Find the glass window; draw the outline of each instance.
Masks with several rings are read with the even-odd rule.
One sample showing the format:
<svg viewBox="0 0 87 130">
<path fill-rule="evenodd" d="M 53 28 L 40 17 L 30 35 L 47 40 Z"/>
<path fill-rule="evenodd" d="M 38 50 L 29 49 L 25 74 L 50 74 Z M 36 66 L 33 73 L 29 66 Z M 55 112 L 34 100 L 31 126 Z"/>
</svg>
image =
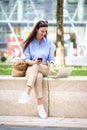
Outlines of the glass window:
<svg viewBox="0 0 87 130">
<path fill-rule="evenodd" d="M 70 3 L 71 5 L 71 3 L 74 4 L 75 4 L 79 2 L 79 0 L 67 0 L 69 4 Z"/>
</svg>

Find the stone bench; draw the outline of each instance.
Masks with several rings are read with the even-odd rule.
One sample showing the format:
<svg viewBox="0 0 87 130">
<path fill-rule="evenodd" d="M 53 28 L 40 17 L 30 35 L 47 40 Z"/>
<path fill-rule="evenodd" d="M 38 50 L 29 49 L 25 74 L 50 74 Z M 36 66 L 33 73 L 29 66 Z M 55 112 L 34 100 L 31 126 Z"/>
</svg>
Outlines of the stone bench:
<svg viewBox="0 0 87 130">
<path fill-rule="evenodd" d="M 31 98 L 29 102 L 23 105 L 22 105 L 18 103 L 18 99 L 19 99 L 26 88 L 27 78 L 25 77 L 18 77 L 4 76 L 0 76 L 0 115 L 8 115 L 6 116 L 10 115 L 9 116 L 15 115 L 14 116 L 20 115 L 18 116 L 37 116 L 37 105 L 35 95 L 33 90 L 30 96 Z M 48 91 L 46 79 L 43 80 L 44 92 L 44 102 L 46 111 L 48 112 Z"/>
<path fill-rule="evenodd" d="M 44 101 L 44 105 L 47 112 L 50 117 L 56 117 L 75 118 L 87 118 L 87 77 L 69 77 L 69 78 L 51 79 L 45 78 L 43 79 Z M 0 116 L 37 116 L 37 103 L 35 96 L 34 91 L 32 91 L 31 96 L 31 98 L 29 102 L 23 105 L 17 103 L 18 100 L 21 96 L 26 87 L 27 78 L 26 77 L 22 77 L 16 78 L 9 76 L 0 76 Z"/>
<path fill-rule="evenodd" d="M 87 118 L 87 77 L 71 77 L 69 78 L 60 79 L 54 80 L 50 80 L 49 85 L 50 86 L 49 89 L 49 102 L 50 100 L 49 105 L 50 109 L 49 114 L 51 116 L 65 117 L 68 118 L 66 117 L 77 118 Z"/>
</svg>

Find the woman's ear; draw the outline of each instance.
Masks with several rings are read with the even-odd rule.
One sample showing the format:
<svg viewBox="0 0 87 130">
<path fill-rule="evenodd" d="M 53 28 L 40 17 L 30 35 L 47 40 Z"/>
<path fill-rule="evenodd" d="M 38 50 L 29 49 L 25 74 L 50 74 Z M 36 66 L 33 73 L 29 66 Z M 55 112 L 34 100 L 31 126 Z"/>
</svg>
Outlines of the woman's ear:
<svg viewBox="0 0 87 130">
<path fill-rule="evenodd" d="M 36 28 L 36 33 L 39 29 Z"/>
</svg>

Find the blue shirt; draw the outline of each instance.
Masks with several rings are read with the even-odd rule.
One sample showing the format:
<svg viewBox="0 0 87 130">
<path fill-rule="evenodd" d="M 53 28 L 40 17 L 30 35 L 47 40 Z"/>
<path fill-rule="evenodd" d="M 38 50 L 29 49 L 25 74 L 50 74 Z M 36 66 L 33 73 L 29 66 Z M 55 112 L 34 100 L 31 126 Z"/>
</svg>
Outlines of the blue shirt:
<svg viewBox="0 0 87 130">
<path fill-rule="evenodd" d="M 38 58 L 42 58 L 43 60 L 43 62 L 49 62 L 47 63 L 52 62 L 54 63 L 54 56 L 55 46 L 51 41 L 44 37 L 41 42 L 40 44 L 35 38 L 33 41 L 30 42 L 30 43 L 27 47 L 24 52 L 24 57 L 25 61 L 32 60 L 36 60 Z"/>
</svg>

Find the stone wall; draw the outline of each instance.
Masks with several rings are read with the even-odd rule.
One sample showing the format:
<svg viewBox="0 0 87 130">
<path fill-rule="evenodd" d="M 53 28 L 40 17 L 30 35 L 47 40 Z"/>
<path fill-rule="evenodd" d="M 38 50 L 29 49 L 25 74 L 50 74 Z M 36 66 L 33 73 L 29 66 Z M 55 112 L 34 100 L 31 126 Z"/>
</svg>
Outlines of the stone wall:
<svg viewBox="0 0 87 130">
<path fill-rule="evenodd" d="M 71 77 L 67 78 L 54 79 L 48 78 L 50 79 L 44 78 L 43 80 L 43 84 L 44 106 L 49 116 L 54 117 L 64 117 L 71 118 L 69 117 L 75 118 L 79 117 L 80 118 L 87 118 L 87 77 Z M 20 116 L 37 116 L 37 103 L 35 95 L 33 90 L 31 94 L 31 98 L 28 103 L 27 103 L 23 105 L 18 104 L 18 100 L 21 96 L 26 87 L 26 85 L 27 79 L 24 77 L 18 78 L 14 78 L 10 76 L 0 76 L 0 116 L 13 116 L 11 115 Z"/>
</svg>

